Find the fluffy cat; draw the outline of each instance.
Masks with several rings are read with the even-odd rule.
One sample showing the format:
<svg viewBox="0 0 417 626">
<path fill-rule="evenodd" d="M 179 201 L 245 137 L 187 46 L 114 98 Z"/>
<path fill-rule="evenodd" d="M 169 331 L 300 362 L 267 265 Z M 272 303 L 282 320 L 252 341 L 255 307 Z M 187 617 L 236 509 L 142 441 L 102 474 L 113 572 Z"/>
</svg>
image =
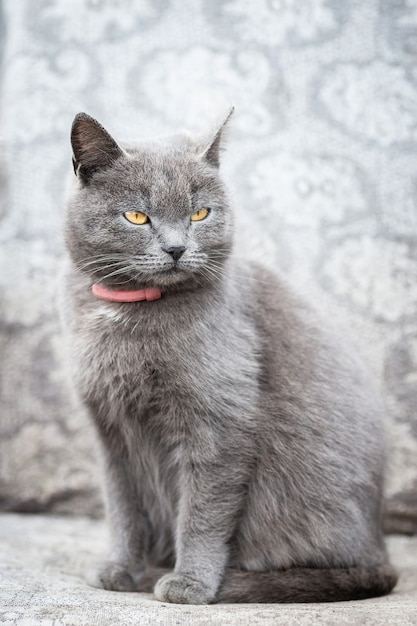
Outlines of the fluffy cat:
<svg viewBox="0 0 417 626">
<path fill-rule="evenodd" d="M 112 534 L 111 553 L 90 578 L 92 583 L 110 590 L 133 591 L 148 588 L 154 567 L 172 568 L 158 579 L 153 592 L 160 601 L 197 604 L 215 602 L 306 602 L 348 600 L 387 594 L 396 584 L 396 574 L 388 562 L 381 530 L 381 496 L 383 464 L 380 405 L 355 357 L 341 347 L 307 306 L 298 300 L 279 277 L 236 256 L 233 251 L 233 210 L 219 174 L 219 155 L 225 123 L 204 137 L 193 138 L 185 134 L 122 148 L 96 120 L 81 112 L 74 120 L 71 134 L 76 182 L 67 209 L 66 240 L 71 259 L 66 288 L 67 325 L 71 333 L 77 387 L 95 425 L 103 453 L 107 507 Z"/>
</svg>

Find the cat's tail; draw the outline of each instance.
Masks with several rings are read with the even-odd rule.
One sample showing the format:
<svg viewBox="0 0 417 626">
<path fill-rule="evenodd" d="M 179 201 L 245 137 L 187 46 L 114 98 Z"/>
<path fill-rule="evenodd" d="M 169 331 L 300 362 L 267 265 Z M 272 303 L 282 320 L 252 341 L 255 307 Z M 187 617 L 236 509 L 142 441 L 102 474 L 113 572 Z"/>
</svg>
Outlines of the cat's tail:
<svg viewBox="0 0 417 626">
<path fill-rule="evenodd" d="M 228 569 L 216 599 L 218 602 L 241 603 L 289 603 L 312 602 L 330 602 L 356 600 L 385 595 L 389 593 L 397 583 L 398 577 L 396 571 L 388 564 L 384 564 L 373 567 L 357 567 L 345 569 L 330 569 L 296 568 L 285 570 L 278 570 L 267 572 L 252 572 L 233 569 Z"/>
</svg>

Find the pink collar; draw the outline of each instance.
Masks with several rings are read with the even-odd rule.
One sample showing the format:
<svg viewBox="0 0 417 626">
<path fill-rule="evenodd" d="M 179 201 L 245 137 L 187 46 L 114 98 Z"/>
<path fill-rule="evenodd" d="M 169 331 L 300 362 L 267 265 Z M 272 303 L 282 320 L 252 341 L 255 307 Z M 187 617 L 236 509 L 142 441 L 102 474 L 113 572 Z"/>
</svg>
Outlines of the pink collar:
<svg viewBox="0 0 417 626">
<path fill-rule="evenodd" d="M 133 302 L 145 300 L 150 301 L 160 299 L 162 295 L 160 289 L 156 287 L 148 287 L 136 290 L 116 290 L 110 289 L 98 284 L 92 284 L 92 292 L 94 296 L 100 299 L 113 302 Z"/>
</svg>

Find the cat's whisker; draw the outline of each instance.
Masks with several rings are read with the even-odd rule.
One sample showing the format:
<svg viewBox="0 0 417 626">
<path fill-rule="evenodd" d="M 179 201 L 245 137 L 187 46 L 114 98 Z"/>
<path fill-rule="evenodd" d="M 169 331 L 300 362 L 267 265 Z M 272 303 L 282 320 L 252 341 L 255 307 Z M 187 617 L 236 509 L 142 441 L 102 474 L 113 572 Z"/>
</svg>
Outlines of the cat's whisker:
<svg viewBox="0 0 417 626">
<path fill-rule="evenodd" d="M 205 268 L 204 268 L 207 274 L 218 280 L 222 279 L 224 275 L 224 274 L 217 271 L 212 268 L 206 266 Z"/>
<path fill-rule="evenodd" d="M 273 287 L 277 284 L 271 280 L 272 281 L 266 281 L 258 278 L 254 276 L 250 276 L 249 274 L 237 273 L 235 274 L 236 278 L 238 278 L 246 281 L 246 280 L 258 283 L 259 284 L 265 285 Z"/>
<path fill-rule="evenodd" d="M 117 276 L 122 274 L 126 274 L 136 269 L 135 266 L 129 265 L 128 266 L 124 266 L 107 274 L 103 276 L 102 280 L 106 280 L 112 277 Z M 124 282 L 129 282 L 133 279 L 129 278 L 128 279 L 128 280 Z"/>
<path fill-rule="evenodd" d="M 215 272 L 217 272 L 223 275 L 227 274 L 224 266 L 225 265 L 214 262 L 211 261 L 204 265 L 209 268 Z"/>
<path fill-rule="evenodd" d="M 212 263 L 209 263 L 205 265 L 214 271 L 224 275 L 226 274 L 225 268 L 221 265 L 217 265 Z"/>
<path fill-rule="evenodd" d="M 86 271 L 91 271 L 95 266 L 99 268 L 108 267 L 106 266 L 112 265 L 116 266 L 117 265 L 125 264 L 130 261 L 127 257 L 117 259 L 110 257 L 101 257 L 103 258 L 82 262 L 77 262 L 77 268 Z"/>
<path fill-rule="evenodd" d="M 98 254 L 85 257 L 78 262 L 82 263 L 90 261 L 111 260 L 116 260 L 122 258 L 126 258 L 126 254 L 122 253 L 108 253 L 104 254 Z"/>
<path fill-rule="evenodd" d="M 124 253 L 111 253 L 109 254 L 101 254 L 89 256 L 82 259 L 78 261 L 77 265 L 87 267 L 96 263 L 111 262 L 129 262 L 135 259 L 142 260 L 143 257 L 148 257 L 146 258 L 156 256 L 148 253 L 137 253 L 134 255 L 128 255 Z"/>
<path fill-rule="evenodd" d="M 222 275 L 214 271 L 206 265 L 205 266 L 201 266 L 197 269 L 197 273 L 204 277 L 205 278 L 210 280 L 211 282 L 214 278 L 217 281 L 221 279 Z"/>
<path fill-rule="evenodd" d="M 207 255 L 210 259 L 227 259 L 230 255 L 227 253 L 218 252 L 214 251 L 210 251 Z"/>
<path fill-rule="evenodd" d="M 260 279 L 252 275 L 248 271 L 247 273 L 240 271 L 234 273 L 237 279 L 252 281 L 261 284 L 270 286 L 274 285 L 273 281 L 268 281 Z M 204 266 L 210 269 L 212 273 L 218 272 L 222 276 L 226 276 L 226 270 L 223 264 L 218 263 L 215 261 L 211 261 Z"/>
<path fill-rule="evenodd" d="M 238 271 L 235 274 L 236 277 L 240 279 L 254 281 L 258 283 L 272 286 L 274 284 L 273 281 L 266 281 L 258 278 L 254 276 L 247 272 Z M 223 270 L 223 274 L 226 275 L 226 271 L 224 265 L 220 264 L 215 261 L 211 261 L 210 266 L 214 269 Z M 245 257 L 241 257 L 242 259 Z"/>
<path fill-rule="evenodd" d="M 118 261 L 116 262 L 108 263 L 104 265 L 100 265 L 102 264 L 95 262 L 88 265 L 90 266 L 80 266 L 79 269 L 83 271 L 87 270 L 91 272 L 103 271 L 112 267 L 115 267 L 126 264 L 126 261 Z M 97 267 L 93 266 L 97 265 Z"/>
</svg>

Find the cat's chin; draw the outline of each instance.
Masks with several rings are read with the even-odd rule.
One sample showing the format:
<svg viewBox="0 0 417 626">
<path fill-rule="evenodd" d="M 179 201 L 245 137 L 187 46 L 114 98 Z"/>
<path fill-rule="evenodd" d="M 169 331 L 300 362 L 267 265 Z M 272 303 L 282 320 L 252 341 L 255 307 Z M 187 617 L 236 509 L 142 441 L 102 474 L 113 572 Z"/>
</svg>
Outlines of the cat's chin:
<svg viewBox="0 0 417 626">
<path fill-rule="evenodd" d="M 183 285 L 189 287 L 195 287 L 202 283 L 201 277 L 189 271 L 183 270 L 175 270 L 155 275 L 154 279 L 149 281 L 150 284 L 163 288 L 172 287 L 177 287 Z"/>
<path fill-rule="evenodd" d="M 162 291 L 167 290 L 172 290 L 177 291 L 183 289 L 188 291 L 208 286 L 214 282 L 212 278 L 204 276 L 194 271 L 183 269 L 176 269 L 159 273 L 156 273 L 152 276 L 144 277 L 143 281 L 137 279 L 137 285 L 149 287 L 159 287 Z"/>
</svg>

